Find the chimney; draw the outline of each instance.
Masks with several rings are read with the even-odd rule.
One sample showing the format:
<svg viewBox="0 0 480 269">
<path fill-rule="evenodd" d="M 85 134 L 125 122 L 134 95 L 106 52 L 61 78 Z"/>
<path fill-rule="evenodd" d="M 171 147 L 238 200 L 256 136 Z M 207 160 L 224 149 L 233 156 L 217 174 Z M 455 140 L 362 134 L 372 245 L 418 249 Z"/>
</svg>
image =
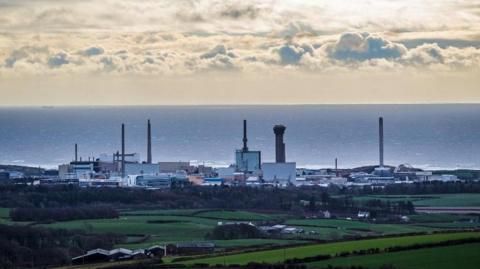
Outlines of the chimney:
<svg viewBox="0 0 480 269">
<path fill-rule="evenodd" d="M 75 159 L 74 159 L 76 163 L 78 160 L 78 146 L 76 142 L 75 144 Z"/>
<path fill-rule="evenodd" d="M 335 173 L 337 178 L 339 176 L 338 169 L 338 161 L 336 157 L 335 160 Z"/>
<path fill-rule="evenodd" d="M 285 149 L 285 144 L 283 140 L 283 137 L 286 127 L 282 125 L 275 125 L 273 129 L 275 134 L 276 155 L 276 162 L 279 163 L 285 163 L 286 158 Z"/>
<path fill-rule="evenodd" d="M 383 119 L 381 116 L 379 119 L 379 158 L 380 164 L 379 162 L 380 167 L 383 167 L 384 165 L 384 142 L 383 125 Z"/>
<path fill-rule="evenodd" d="M 122 146 L 121 153 L 121 173 L 123 179 L 125 176 L 125 126 L 126 125 L 122 124 L 122 129 L 121 148 Z"/>
<path fill-rule="evenodd" d="M 147 141 L 147 163 L 150 164 L 152 163 L 152 155 L 151 132 L 151 126 L 150 119 L 148 120 Z"/>
<path fill-rule="evenodd" d="M 248 143 L 247 134 L 247 121 L 245 120 L 243 120 L 243 146 L 242 150 L 243 152 L 247 152 L 248 150 L 247 141 Z"/>
</svg>

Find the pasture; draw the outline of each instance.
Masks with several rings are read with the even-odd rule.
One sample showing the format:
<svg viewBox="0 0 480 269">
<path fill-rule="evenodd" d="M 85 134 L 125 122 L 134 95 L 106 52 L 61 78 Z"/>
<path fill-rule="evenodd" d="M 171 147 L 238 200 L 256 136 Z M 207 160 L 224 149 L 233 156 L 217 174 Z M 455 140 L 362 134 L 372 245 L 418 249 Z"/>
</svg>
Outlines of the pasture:
<svg viewBox="0 0 480 269">
<path fill-rule="evenodd" d="M 358 196 L 354 197 L 354 200 L 364 200 L 379 199 L 392 202 L 399 201 L 411 201 L 415 206 L 430 207 L 480 207 L 480 194 L 474 193 L 461 193 L 459 194 L 446 194 L 412 195 L 370 195 Z"/>
<path fill-rule="evenodd" d="M 330 265 L 334 267 L 344 267 L 349 268 L 353 266 L 360 266 L 373 269 L 378 268 L 384 265 L 393 265 L 399 269 L 440 269 L 463 268 L 477 268 L 480 263 L 480 255 L 478 255 L 480 248 L 480 243 L 467 244 L 451 246 L 430 248 L 388 253 L 377 254 L 362 256 L 352 256 L 341 258 L 335 258 L 323 261 L 315 262 L 307 264 L 308 268 L 326 268 Z"/>
<path fill-rule="evenodd" d="M 329 243 L 303 246 L 253 252 L 198 259 L 189 260 L 184 263 L 188 264 L 203 263 L 211 265 L 220 264 L 246 264 L 250 262 L 256 262 L 275 263 L 282 262 L 286 259 L 311 257 L 318 255 L 334 255 L 346 251 L 362 250 L 372 248 L 378 248 L 382 249 L 395 246 L 406 246 L 423 243 L 433 243 L 474 237 L 480 239 L 480 232 L 465 232 L 463 233 L 435 234 L 431 235 L 406 236 L 400 237 L 383 238 Z"/>
</svg>

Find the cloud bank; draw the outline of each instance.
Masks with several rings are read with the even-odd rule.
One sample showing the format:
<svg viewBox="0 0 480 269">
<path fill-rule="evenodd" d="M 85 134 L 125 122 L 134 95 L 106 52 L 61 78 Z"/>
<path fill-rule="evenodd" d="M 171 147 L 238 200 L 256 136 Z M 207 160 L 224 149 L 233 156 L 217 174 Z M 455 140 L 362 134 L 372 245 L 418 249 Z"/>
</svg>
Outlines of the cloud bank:
<svg viewBox="0 0 480 269">
<path fill-rule="evenodd" d="M 374 1 L 354 0 L 331 1 L 327 0 L 169 0 L 147 1 L 125 0 L 71 0 L 67 1 L 47 0 L 0 0 L 0 80 L 38 81 L 38 77 L 65 79 L 83 77 L 141 77 L 146 78 L 199 77 L 214 73 L 216 78 L 253 74 L 262 77 L 281 77 L 285 75 L 354 76 L 358 73 L 367 74 L 371 76 L 385 72 L 393 74 L 428 74 L 435 79 L 447 74 L 463 74 L 473 77 L 480 72 L 480 0 L 437 1 L 433 0 L 378 0 Z"/>
<path fill-rule="evenodd" d="M 360 32 L 347 32 L 326 40 L 320 37 L 305 37 L 295 40 L 281 38 L 245 36 L 217 36 L 201 37 L 178 34 L 166 37 L 163 33 L 150 33 L 120 34 L 72 34 L 60 44 L 51 41 L 51 36 L 24 36 L 21 42 L 33 45 L 3 49 L 0 55 L 0 75 L 17 74 L 109 74 L 162 75 L 191 74 L 212 71 L 237 72 L 263 72 L 270 73 L 286 71 L 309 72 L 325 72 L 333 70 L 367 70 L 412 69 L 452 71 L 478 70 L 480 66 L 480 49 L 473 47 L 441 47 L 435 43 L 425 43 L 416 47 L 408 48 L 400 42 L 391 41 L 386 37 L 379 34 Z M 14 43 L 17 36 L 3 36 L 3 40 Z"/>
</svg>

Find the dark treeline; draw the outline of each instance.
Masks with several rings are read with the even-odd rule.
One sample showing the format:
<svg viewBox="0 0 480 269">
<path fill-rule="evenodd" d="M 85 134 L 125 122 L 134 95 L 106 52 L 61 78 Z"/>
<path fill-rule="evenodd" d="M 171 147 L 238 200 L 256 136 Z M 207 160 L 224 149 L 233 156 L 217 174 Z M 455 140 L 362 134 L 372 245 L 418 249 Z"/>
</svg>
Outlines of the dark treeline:
<svg viewBox="0 0 480 269">
<path fill-rule="evenodd" d="M 434 194 L 443 194 L 466 193 L 480 193 L 480 182 L 469 181 L 465 182 L 442 182 L 435 181 L 431 182 L 427 182 L 408 184 L 393 184 L 385 186 L 385 188 L 373 188 L 368 187 L 358 188 L 343 188 L 339 190 L 343 194 L 366 195 L 373 194 L 396 195 L 411 195 Z"/>
<path fill-rule="evenodd" d="M 109 205 L 113 207 L 122 207 L 149 206 L 167 209 L 198 208 L 239 209 L 248 209 L 286 211 L 301 214 L 307 211 L 312 212 L 322 210 L 327 210 L 338 213 L 355 213 L 361 210 L 373 210 L 379 214 L 404 214 L 413 212 L 412 203 L 375 201 L 371 202 L 356 201 L 349 195 L 338 195 L 349 193 L 343 189 L 335 188 L 307 187 L 282 189 L 276 188 L 229 187 L 225 186 L 175 188 L 169 191 L 161 190 L 147 190 L 127 188 L 103 188 L 87 189 L 70 186 L 41 187 L 0 185 L 0 207 L 23 208 L 35 207 L 41 208 L 82 207 L 100 204 Z"/>
<path fill-rule="evenodd" d="M 110 206 L 80 206 L 78 207 L 65 207 L 43 208 L 28 207 L 22 208 L 15 208 L 10 211 L 10 218 L 14 221 L 34 221 L 38 222 L 49 221 L 61 221 L 85 219 L 105 219 L 118 218 L 119 216 L 118 212 Z"/>
<path fill-rule="evenodd" d="M 4 269 L 19 268 L 41 268 L 53 265 L 65 265 L 70 263 L 72 257 L 83 254 L 87 250 L 98 248 L 111 249 L 115 243 L 123 242 L 124 238 L 120 236 L 111 234 L 97 234 L 91 235 L 81 231 L 70 231 L 59 229 L 53 229 L 25 226 L 18 226 L 0 225 L 0 268 Z"/>
</svg>

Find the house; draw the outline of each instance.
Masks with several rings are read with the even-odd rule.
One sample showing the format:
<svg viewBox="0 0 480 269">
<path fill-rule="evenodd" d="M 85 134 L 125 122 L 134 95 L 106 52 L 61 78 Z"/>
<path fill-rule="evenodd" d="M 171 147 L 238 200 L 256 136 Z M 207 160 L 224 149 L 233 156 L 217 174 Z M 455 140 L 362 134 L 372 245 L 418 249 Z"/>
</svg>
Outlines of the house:
<svg viewBox="0 0 480 269">
<path fill-rule="evenodd" d="M 323 212 L 323 217 L 329 219 L 331 218 L 331 213 L 327 210 Z"/>
<path fill-rule="evenodd" d="M 366 211 L 359 211 L 357 215 L 358 218 L 361 218 L 366 219 L 370 217 L 370 212 Z"/>
</svg>

